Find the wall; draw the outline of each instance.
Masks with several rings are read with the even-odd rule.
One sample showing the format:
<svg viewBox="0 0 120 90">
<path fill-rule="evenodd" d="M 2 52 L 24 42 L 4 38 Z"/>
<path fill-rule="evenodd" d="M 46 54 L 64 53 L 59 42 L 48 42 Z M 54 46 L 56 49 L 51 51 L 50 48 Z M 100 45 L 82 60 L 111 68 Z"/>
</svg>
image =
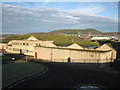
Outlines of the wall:
<svg viewBox="0 0 120 90">
<path fill-rule="evenodd" d="M 107 62 L 111 62 L 112 61 L 113 62 L 115 58 L 116 60 L 116 52 L 117 51 L 113 50 L 109 52 L 102 53 L 100 56 L 102 60 L 101 61 L 102 63 Z"/>
<path fill-rule="evenodd" d="M 106 56 L 108 59 L 111 57 L 111 52 L 96 52 L 92 51 L 94 52 L 82 50 L 82 51 L 71 50 L 57 49 L 51 48 L 39 47 L 35 47 L 34 49 L 36 53 L 37 51 L 37 56 L 38 58 L 52 61 L 57 62 L 69 62 L 67 61 L 69 56 L 71 60 L 71 62 L 80 62 L 85 63 L 83 62 L 88 63 L 99 63 L 97 62 L 101 63 L 106 62 L 110 62 L 110 60 L 106 60 Z"/>
</svg>

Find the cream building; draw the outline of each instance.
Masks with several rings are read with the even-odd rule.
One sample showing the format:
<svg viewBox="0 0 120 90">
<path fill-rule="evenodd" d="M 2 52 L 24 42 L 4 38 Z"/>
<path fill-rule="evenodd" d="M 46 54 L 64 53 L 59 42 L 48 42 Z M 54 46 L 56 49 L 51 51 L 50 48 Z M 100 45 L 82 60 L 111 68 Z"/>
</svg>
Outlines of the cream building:
<svg viewBox="0 0 120 90">
<path fill-rule="evenodd" d="M 26 40 L 13 40 L 11 41 L 7 44 L 3 45 L 2 43 L 0 46 L 2 47 L 0 48 L 5 47 L 5 51 L 12 53 L 19 53 L 23 54 L 30 55 L 34 56 L 34 47 L 38 46 L 51 47 L 58 47 L 52 43 L 54 41 L 41 41 L 32 36 Z"/>
<path fill-rule="evenodd" d="M 52 41 L 41 41 L 36 38 L 32 36 L 27 39 L 25 40 L 13 40 L 11 41 L 7 44 L 0 44 L 1 48 L 1 49 L 5 49 L 5 51 L 12 53 L 18 53 L 28 55 L 34 56 L 34 58 L 43 59 L 43 60 L 47 60 L 55 62 L 68 62 L 68 58 L 70 58 L 70 62 L 85 63 L 104 63 L 114 61 L 112 60 L 116 59 L 116 50 L 106 44 L 103 45 L 95 49 L 85 49 L 82 47 L 76 44 L 75 43 L 69 46 L 64 48 L 58 47 L 52 43 L 54 42 Z"/>
</svg>

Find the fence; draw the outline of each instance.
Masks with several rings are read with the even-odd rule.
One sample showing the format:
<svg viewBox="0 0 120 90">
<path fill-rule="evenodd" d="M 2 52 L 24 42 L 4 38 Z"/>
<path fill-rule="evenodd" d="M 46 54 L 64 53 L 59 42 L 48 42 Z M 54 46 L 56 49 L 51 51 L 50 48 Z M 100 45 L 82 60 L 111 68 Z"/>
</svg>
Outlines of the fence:
<svg viewBox="0 0 120 90">
<path fill-rule="evenodd" d="M 77 63 L 105 63 L 114 62 L 114 60 L 112 59 L 69 59 L 71 60 L 65 59 L 50 59 L 47 61 L 56 62 L 64 62 Z"/>
</svg>

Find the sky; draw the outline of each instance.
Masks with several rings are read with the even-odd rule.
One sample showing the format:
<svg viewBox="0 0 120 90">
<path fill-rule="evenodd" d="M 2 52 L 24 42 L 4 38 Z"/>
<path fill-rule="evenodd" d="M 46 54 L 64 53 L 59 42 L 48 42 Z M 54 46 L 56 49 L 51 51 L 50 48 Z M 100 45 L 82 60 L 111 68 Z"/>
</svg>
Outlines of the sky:
<svg viewBox="0 0 120 90">
<path fill-rule="evenodd" d="M 23 33 L 42 32 L 47 32 L 55 30 L 66 29 L 96 29 L 103 32 L 117 32 L 118 30 L 118 3 L 116 2 L 3 2 L 1 6 L 0 4 L 0 8 L 2 8 L 2 32 L 5 33 L 18 33 L 16 34 Z"/>
</svg>

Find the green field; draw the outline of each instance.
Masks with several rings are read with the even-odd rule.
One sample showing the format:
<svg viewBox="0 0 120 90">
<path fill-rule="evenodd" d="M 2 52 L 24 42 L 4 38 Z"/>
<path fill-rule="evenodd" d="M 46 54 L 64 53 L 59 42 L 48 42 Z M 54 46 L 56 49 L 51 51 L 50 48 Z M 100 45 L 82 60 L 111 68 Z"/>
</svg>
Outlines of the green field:
<svg viewBox="0 0 120 90">
<path fill-rule="evenodd" d="M 2 88 L 5 88 L 9 86 L 17 81 L 22 80 L 24 78 L 37 74 L 43 71 L 44 69 L 45 71 L 45 66 L 40 64 L 29 62 L 27 62 L 23 60 L 17 60 L 19 61 L 15 61 L 14 63 L 7 64 L 3 64 L 2 67 L 2 79 L 3 77 L 2 84 Z"/>
<path fill-rule="evenodd" d="M 86 36 L 90 34 L 97 35 L 95 34 L 100 35 L 104 35 L 108 34 L 112 35 L 114 33 L 118 33 L 116 32 L 104 33 L 98 30 L 94 29 L 63 29 L 61 30 L 56 30 L 48 32 L 40 33 L 41 32 L 35 33 L 25 33 L 27 34 L 16 35 L 6 36 L 6 38 L 2 40 L 3 43 L 7 43 L 11 40 L 25 40 L 31 36 L 31 35 L 39 39 L 40 40 L 44 40 L 42 41 L 46 40 L 50 40 L 54 41 L 54 44 L 60 46 L 70 45 L 71 44 L 76 43 L 83 47 L 96 46 L 100 45 L 99 44 L 98 42 L 91 42 L 91 40 L 84 40 L 84 38 L 80 38 L 76 36 L 79 34 L 84 36 L 85 34 Z M 69 36 L 71 35 L 77 35 L 75 36 Z M 120 35 L 118 36 L 119 38 L 120 36 Z"/>
<path fill-rule="evenodd" d="M 102 34 L 102 32 L 95 29 L 64 29 L 62 30 L 57 30 L 49 32 L 48 33 L 54 34 L 58 33 L 71 34 L 79 34 L 77 33 L 86 34 L 90 33 L 95 34 Z"/>
<path fill-rule="evenodd" d="M 40 40 L 50 40 L 54 41 L 54 44 L 60 46 L 69 45 L 75 43 L 76 43 L 83 47 L 96 46 L 100 45 L 97 43 L 99 42 L 91 42 L 91 40 L 80 40 L 80 38 L 73 36 L 58 35 L 34 35 L 34 37 L 38 38 Z M 7 43 L 11 40 L 24 40 L 30 37 L 30 35 L 18 35 L 20 36 L 15 35 L 13 36 L 7 36 L 3 41 L 3 43 Z"/>
</svg>

